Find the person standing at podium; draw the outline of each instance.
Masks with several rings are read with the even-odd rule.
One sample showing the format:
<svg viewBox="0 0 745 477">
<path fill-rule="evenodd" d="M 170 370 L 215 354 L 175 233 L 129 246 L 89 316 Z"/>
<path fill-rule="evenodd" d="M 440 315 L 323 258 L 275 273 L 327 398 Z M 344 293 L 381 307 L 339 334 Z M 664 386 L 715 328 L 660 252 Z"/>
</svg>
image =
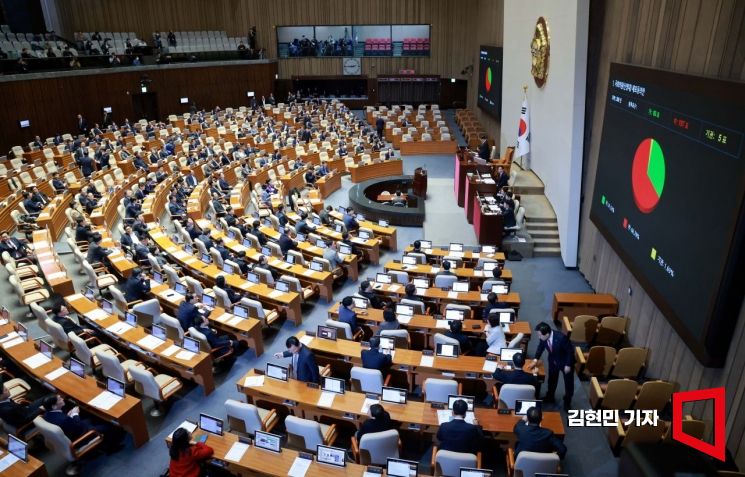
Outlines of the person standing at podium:
<svg viewBox="0 0 745 477">
<path fill-rule="evenodd" d="M 488 161 L 490 156 L 490 148 L 488 144 L 487 138 L 484 134 L 481 138 L 482 141 L 478 149 L 478 157 L 484 160 Z"/>
</svg>

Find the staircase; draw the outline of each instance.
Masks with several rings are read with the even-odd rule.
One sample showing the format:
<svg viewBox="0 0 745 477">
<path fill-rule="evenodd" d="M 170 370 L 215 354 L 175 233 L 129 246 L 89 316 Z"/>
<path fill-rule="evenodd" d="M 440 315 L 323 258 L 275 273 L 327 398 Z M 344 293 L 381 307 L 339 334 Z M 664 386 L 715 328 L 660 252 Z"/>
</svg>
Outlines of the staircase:
<svg viewBox="0 0 745 477">
<path fill-rule="evenodd" d="M 520 195 L 520 205 L 525 208 L 526 230 L 534 242 L 533 257 L 553 257 L 560 256 L 560 243 L 557 219 L 554 210 L 544 194 L 544 184 L 531 170 L 523 170 L 514 162 L 511 167 L 518 172 L 513 189 L 516 194 Z"/>
</svg>

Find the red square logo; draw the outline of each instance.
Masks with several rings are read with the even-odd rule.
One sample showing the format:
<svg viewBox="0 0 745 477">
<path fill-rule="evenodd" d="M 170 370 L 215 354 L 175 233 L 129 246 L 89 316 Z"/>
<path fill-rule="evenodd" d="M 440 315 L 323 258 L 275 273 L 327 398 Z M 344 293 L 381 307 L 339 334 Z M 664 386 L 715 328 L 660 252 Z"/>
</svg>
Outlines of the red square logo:
<svg viewBox="0 0 745 477">
<path fill-rule="evenodd" d="M 673 427 L 673 439 L 674 439 L 721 461 L 725 461 L 725 387 L 674 393 L 672 397 L 673 413 L 672 425 Z M 682 431 L 683 411 L 683 403 L 688 402 L 706 400 L 714 400 L 714 444 L 710 444 L 706 442 L 693 437 L 687 434 Z"/>
</svg>

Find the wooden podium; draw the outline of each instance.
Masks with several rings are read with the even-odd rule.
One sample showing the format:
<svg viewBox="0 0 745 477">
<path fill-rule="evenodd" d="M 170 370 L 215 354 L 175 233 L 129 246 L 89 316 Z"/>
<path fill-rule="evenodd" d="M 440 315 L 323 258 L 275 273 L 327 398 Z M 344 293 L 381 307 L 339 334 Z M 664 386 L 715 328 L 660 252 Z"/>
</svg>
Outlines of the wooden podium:
<svg viewBox="0 0 745 477">
<path fill-rule="evenodd" d="M 427 171 L 421 167 L 415 169 L 413 182 L 412 186 L 414 194 L 415 195 L 422 198 L 422 199 L 426 199 L 427 187 Z"/>
</svg>

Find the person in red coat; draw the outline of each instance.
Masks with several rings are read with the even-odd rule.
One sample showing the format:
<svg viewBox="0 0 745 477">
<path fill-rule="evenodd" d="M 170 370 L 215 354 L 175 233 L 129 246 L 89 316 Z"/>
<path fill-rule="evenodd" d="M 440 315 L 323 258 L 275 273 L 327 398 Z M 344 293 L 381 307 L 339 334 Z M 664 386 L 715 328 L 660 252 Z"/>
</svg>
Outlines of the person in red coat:
<svg viewBox="0 0 745 477">
<path fill-rule="evenodd" d="M 205 444 L 199 442 L 194 445 L 191 444 L 191 434 L 185 428 L 179 428 L 174 432 L 170 449 L 170 460 L 169 471 L 170 477 L 198 477 L 202 475 L 202 471 L 201 464 L 213 455 L 214 450 Z"/>
</svg>

